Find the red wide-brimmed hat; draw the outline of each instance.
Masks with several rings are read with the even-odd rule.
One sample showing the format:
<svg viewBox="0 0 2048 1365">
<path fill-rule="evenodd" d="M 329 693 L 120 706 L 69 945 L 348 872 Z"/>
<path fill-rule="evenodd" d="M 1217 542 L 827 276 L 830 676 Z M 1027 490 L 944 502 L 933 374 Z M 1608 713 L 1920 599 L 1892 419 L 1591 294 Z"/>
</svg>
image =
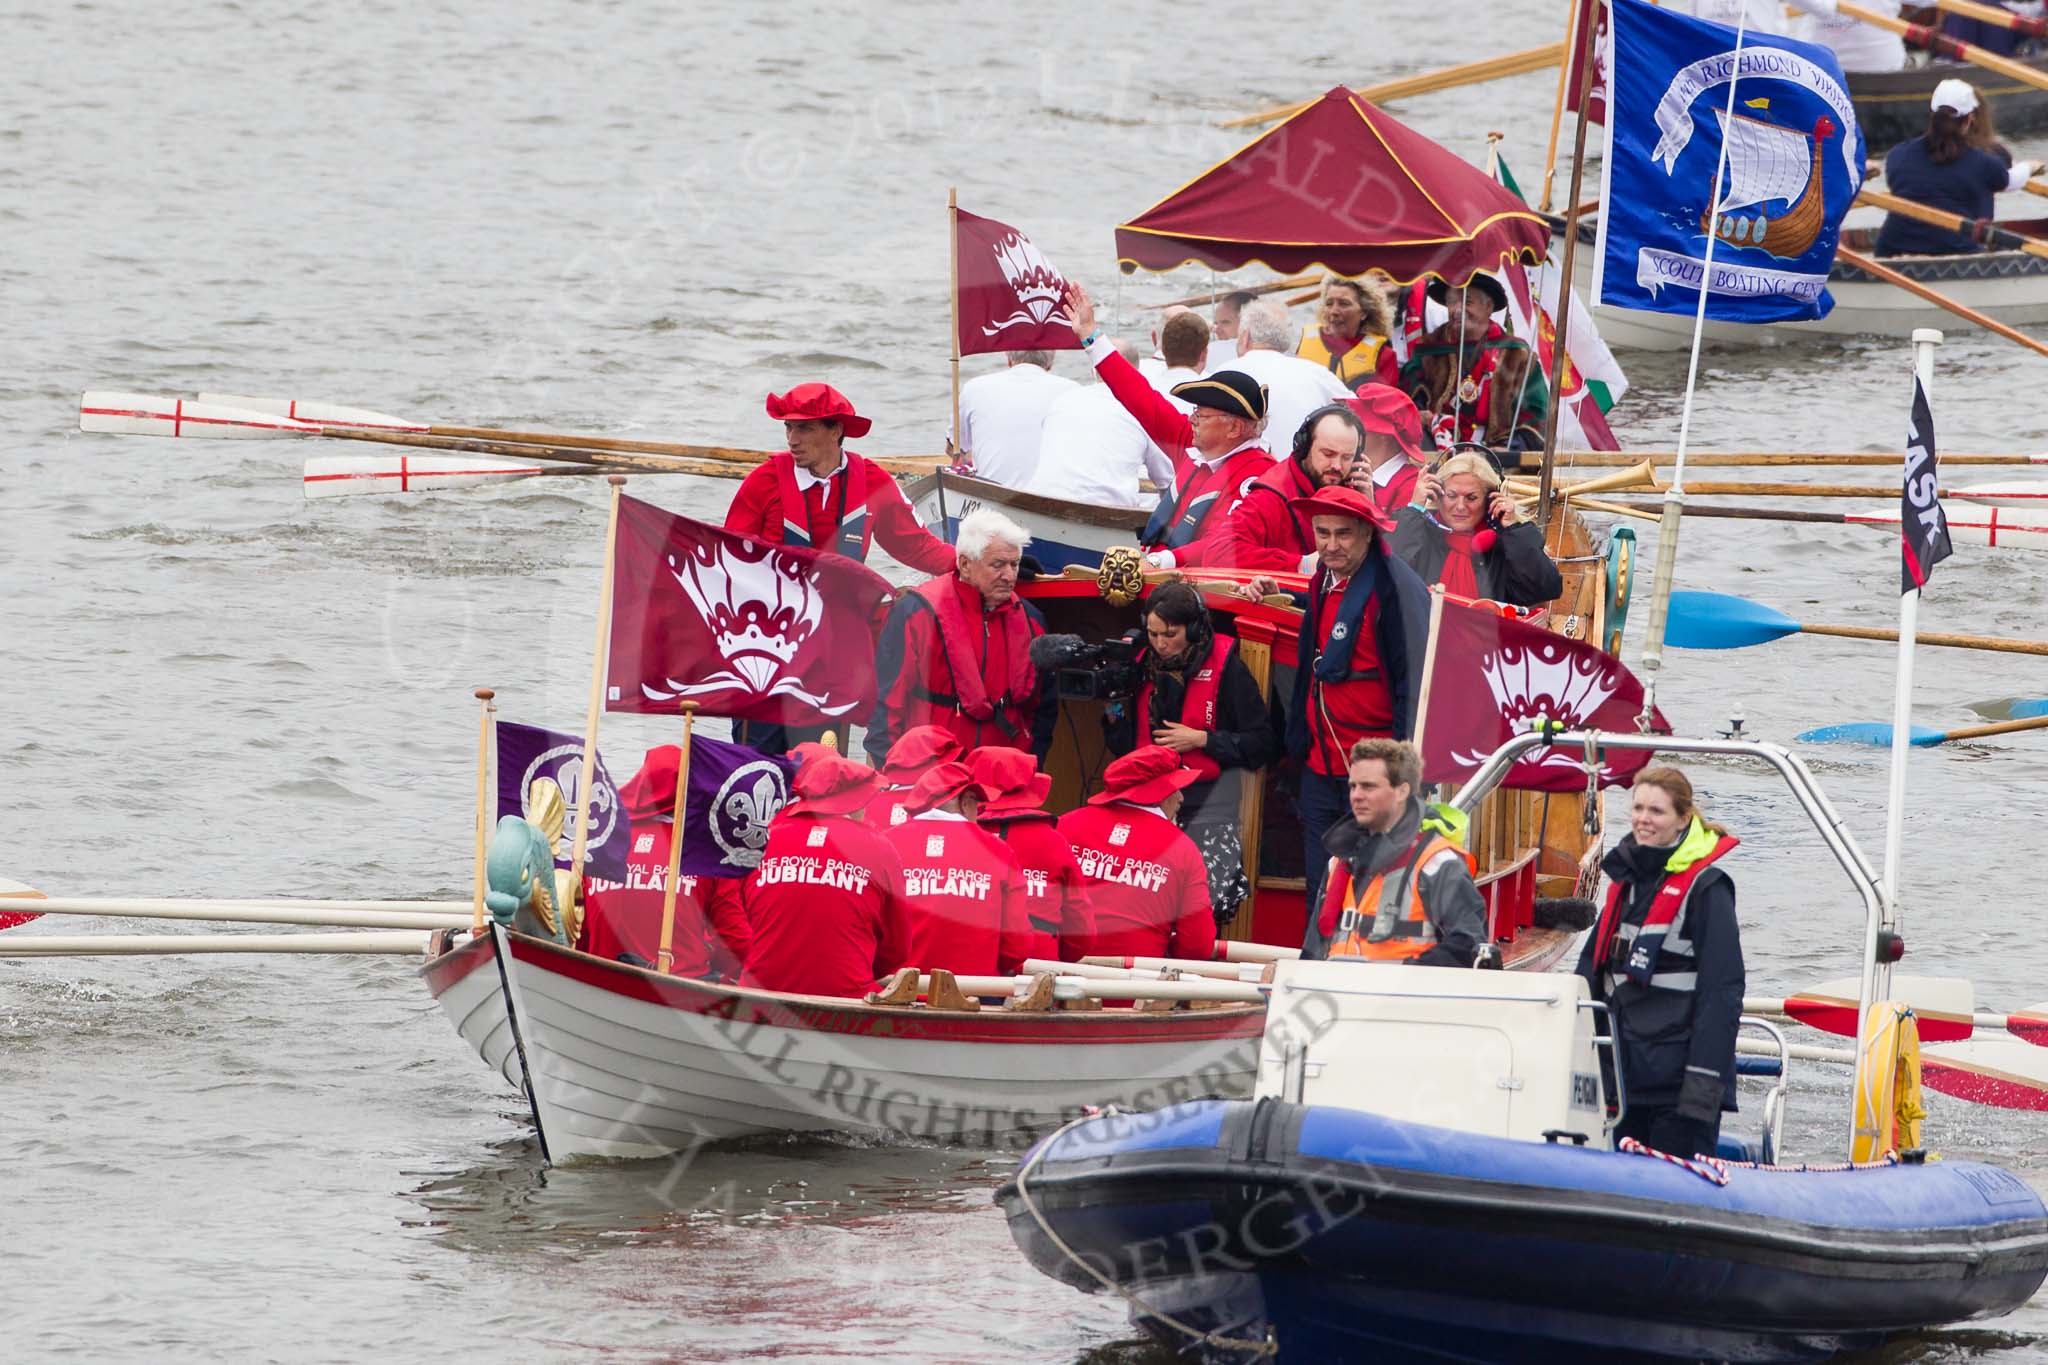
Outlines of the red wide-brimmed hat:
<svg viewBox="0 0 2048 1365">
<path fill-rule="evenodd" d="M 891 746 L 881 767 L 882 776 L 892 785 L 902 786 L 914 783 L 930 766 L 962 758 L 963 745 L 958 737 L 942 726 L 923 725 L 907 728 Z"/>
<path fill-rule="evenodd" d="M 1293 498 L 1289 502 L 1290 509 L 1308 516 L 1347 516 L 1356 518 L 1385 531 L 1393 531 L 1393 519 L 1368 496 L 1346 485 L 1321 487 L 1311 496 Z"/>
<path fill-rule="evenodd" d="M 1421 423 L 1419 413 L 1411 397 L 1393 386 L 1373 381 L 1361 386 L 1353 398 L 1345 401 L 1369 431 L 1393 438 L 1410 461 L 1425 463 L 1426 458 L 1421 445 Z"/>
<path fill-rule="evenodd" d="M 1142 805 L 1157 805 L 1173 792 L 1186 787 L 1198 780 L 1198 774 L 1183 765 L 1179 754 L 1163 745 L 1146 745 L 1111 763 L 1104 773 L 1105 790 L 1089 798 L 1091 805 L 1119 801 Z"/>
<path fill-rule="evenodd" d="M 966 760 L 971 771 L 988 794 L 979 812 L 980 819 L 1041 813 L 1053 783 L 1050 775 L 1040 772 L 1034 755 L 1011 747 L 990 746 L 973 751 Z"/>
<path fill-rule="evenodd" d="M 665 745 L 649 750 L 640 769 L 619 791 L 629 820 L 636 821 L 652 817 L 673 818 L 681 750 L 676 745 Z"/>
<path fill-rule="evenodd" d="M 957 761 L 949 761 L 933 765 L 919 777 L 904 800 L 903 805 L 906 812 L 916 814 L 935 809 L 972 788 L 985 797 L 988 790 L 977 781 L 967 764 Z"/>
<path fill-rule="evenodd" d="M 785 808 L 797 813 L 819 815 L 845 815 L 862 810 L 872 798 L 880 784 L 880 774 L 866 765 L 835 754 L 815 755 L 799 769 L 792 783 L 798 799 Z"/>
<path fill-rule="evenodd" d="M 828 420 L 840 422 L 845 437 L 859 438 L 868 434 L 872 426 L 871 420 L 857 415 L 851 401 L 833 387 L 822 383 L 799 384 L 784 395 L 770 394 L 766 400 L 767 415 L 779 421 Z"/>
</svg>

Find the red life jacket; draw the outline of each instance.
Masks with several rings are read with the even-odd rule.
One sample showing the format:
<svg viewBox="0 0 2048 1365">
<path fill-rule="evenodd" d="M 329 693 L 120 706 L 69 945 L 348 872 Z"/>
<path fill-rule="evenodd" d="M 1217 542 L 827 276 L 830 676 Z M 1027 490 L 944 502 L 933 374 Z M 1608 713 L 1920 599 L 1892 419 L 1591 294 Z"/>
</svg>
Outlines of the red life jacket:
<svg viewBox="0 0 2048 1365">
<path fill-rule="evenodd" d="M 1163 520 L 1157 511 L 1144 532 L 1145 549 L 1179 549 L 1202 537 L 1212 515 L 1227 515 L 1245 491 L 1273 466 L 1269 452 L 1256 446 L 1239 450 L 1214 466 L 1190 459 L 1194 467 L 1169 507 Z"/>
<path fill-rule="evenodd" d="M 1713 849 L 1681 871 L 1666 875 L 1631 942 L 1628 957 L 1620 972 L 1640 986 L 1687 990 L 1695 988 L 1696 976 L 1689 967 L 1662 974 L 1668 979 L 1660 981 L 1657 969 L 1672 928 L 1681 924 L 1693 887 L 1704 870 L 1740 843 L 1733 835 L 1719 835 Z M 1631 883 L 1610 879 L 1606 901 L 1595 929 L 1594 975 L 1610 969 L 1619 934 L 1622 903 Z M 1675 943 L 1669 948 L 1673 956 L 1690 960 L 1689 936 L 1683 935 L 1684 948 Z"/>
<path fill-rule="evenodd" d="M 842 471 L 824 485 L 826 522 L 822 527 L 812 524 L 808 500 L 796 484 L 794 455 L 786 451 L 772 456 L 769 463 L 775 478 L 782 520 L 782 544 L 807 548 L 821 548 L 864 563 L 873 536 L 868 511 L 868 464 L 862 457 L 845 451 Z"/>
<path fill-rule="evenodd" d="M 1028 659 L 1032 627 L 1021 602 L 1014 598 L 996 611 L 970 614 L 964 594 L 975 591 L 952 575 L 928 581 L 911 591 L 931 607 L 936 623 L 937 641 L 954 688 L 951 693 L 934 692 L 919 681 L 933 677 L 935 660 L 906 661 L 905 667 L 922 667 L 910 687 L 910 696 L 930 709 L 931 715 L 907 717 L 904 725 L 937 724 L 959 733 L 965 745 L 983 744 L 982 726 L 994 724 L 1008 740 L 1028 739 L 1032 714 L 1037 702 L 1039 675 Z M 986 660 L 994 654 L 998 630 L 1008 670 L 1006 677 L 992 680 L 985 676 Z M 984 642 L 978 658 L 973 642 L 978 634 Z M 972 724 L 963 728 L 954 717 L 963 717 Z M 992 694 L 992 683 L 1001 688 Z"/>
<path fill-rule="evenodd" d="M 1342 625 L 1353 640 L 1349 669 L 1340 679 L 1330 680 L 1312 672 L 1307 699 L 1310 748 L 1306 763 L 1311 773 L 1342 778 L 1348 771 L 1348 753 L 1359 738 L 1391 736 L 1395 718 L 1392 692 L 1379 658 L 1376 629 L 1380 603 L 1369 597 L 1356 624 L 1339 620 L 1347 580 L 1335 582 L 1324 572 L 1312 579 L 1304 627 L 1314 621 L 1315 659 L 1328 652 L 1334 632 Z M 1312 667 L 1305 650 L 1302 667 Z"/>
<path fill-rule="evenodd" d="M 1188 675 L 1184 700 L 1180 719 L 1182 724 L 1208 732 L 1215 731 L 1221 680 L 1234 642 L 1228 637 L 1217 636 L 1213 641 L 1207 657 L 1198 668 Z M 1152 682 L 1148 680 L 1140 689 L 1136 698 L 1136 738 L 1140 744 L 1149 743 L 1153 728 L 1151 713 Z M 1220 765 L 1203 749 L 1182 754 L 1182 764 L 1197 773 L 1202 782 L 1215 781 L 1220 775 Z"/>
</svg>

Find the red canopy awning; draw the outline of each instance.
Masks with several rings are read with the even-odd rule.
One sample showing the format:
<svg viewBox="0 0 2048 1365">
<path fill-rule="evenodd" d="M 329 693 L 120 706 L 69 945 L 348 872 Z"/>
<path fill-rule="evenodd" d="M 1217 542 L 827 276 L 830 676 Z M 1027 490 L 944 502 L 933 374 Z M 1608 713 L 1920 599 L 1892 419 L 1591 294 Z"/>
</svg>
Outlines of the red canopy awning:
<svg viewBox="0 0 2048 1365">
<path fill-rule="evenodd" d="M 1123 267 L 1165 271 L 1193 261 L 1226 271 L 1257 262 L 1286 275 L 1319 266 L 1350 277 L 1376 267 L 1404 284 L 1429 275 L 1462 285 L 1476 269 L 1495 269 L 1512 257 L 1540 264 L 1552 236 L 1546 221 L 1491 177 L 1340 86 L 1117 230 L 1117 248 Z"/>
</svg>

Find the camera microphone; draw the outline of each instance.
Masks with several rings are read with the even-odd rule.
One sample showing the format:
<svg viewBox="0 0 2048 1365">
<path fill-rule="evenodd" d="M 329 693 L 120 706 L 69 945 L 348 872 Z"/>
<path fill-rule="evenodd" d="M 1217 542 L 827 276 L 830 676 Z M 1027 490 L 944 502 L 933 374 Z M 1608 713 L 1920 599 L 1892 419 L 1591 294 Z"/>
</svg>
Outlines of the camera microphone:
<svg viewBox="0 0 2048 1365">
<path fill-rule="evenodd" d="M 1087 657 L 1092 648 L 1079 635 L 1048 633 L 1033 639 L 1028 646 L 1028 658 L 1033 667 L 1042 671 L 1057 669 Z"/>
</svg>

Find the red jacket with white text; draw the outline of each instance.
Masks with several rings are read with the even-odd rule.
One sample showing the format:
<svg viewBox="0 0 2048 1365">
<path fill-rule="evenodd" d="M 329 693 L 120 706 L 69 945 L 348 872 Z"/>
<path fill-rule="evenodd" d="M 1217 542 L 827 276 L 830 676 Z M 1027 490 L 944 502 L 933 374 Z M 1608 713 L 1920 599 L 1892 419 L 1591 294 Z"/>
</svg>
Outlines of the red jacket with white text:
<svg viewBox="0 0 2048 1365">
<path fill-rule="evenodd" d="M 1039 811 L 983 820 L 983 827 L 1010 846 L 1022 870 L 1025 906 L 1032 933 L 1031 957 L 1076 962 L 1096 932 L 1083 877 L 1071 845 L 1050 815 Z"/>
<path fill-rule="evenodd" d="M 960 975 L 1012 974 L 1032 951 L 1031 930 L 1025 907 L 1023 871 L 1009 845 L 957 814 L 933 810 L 889 829 L 884 835 L 902 866 L 912 945 L 906 963 L 927 971 L 940 967 Z"/>
<path fill-rule="evenodd" d="M 1058 819 L 1058 830 L 1069 839 L 1083 875 L 1096 930 L 1082 948 L 1083 954 L 1209 958 L 1215 947 L 1215 931 L 1206 868 L 1198 848 L 1184 831 L 1154 810 L 1119 802 L 1078 807 Z"/>
<path fill-rule="evenodd" d="M 775 816 L 761 862 L 746 881 L 745 898 L 755 937 L 741 985 L 772 990 L 859 997 L 879 979 L 910 963 L 910 928 L 902 894 L 902 869 L 888 841 L 852 817 L 784 813 Z"/>
<path fill-rule="evenodd" d="M 660 931 L 670 854 L 671 821 L 663 818 L 640 821 L 632 827 L 625 884 L 591 888 L 583 931 L 584 951 L 613 960 L 630 951 L 649 964 L 658 964 Z M 701 978 L 715 971 L 726 980 L 736 979 L 750 954 L 752 934 L 738 879 L 681 876 L 679 883 L 671 940 L 672 975 Z"/>
</svg>

